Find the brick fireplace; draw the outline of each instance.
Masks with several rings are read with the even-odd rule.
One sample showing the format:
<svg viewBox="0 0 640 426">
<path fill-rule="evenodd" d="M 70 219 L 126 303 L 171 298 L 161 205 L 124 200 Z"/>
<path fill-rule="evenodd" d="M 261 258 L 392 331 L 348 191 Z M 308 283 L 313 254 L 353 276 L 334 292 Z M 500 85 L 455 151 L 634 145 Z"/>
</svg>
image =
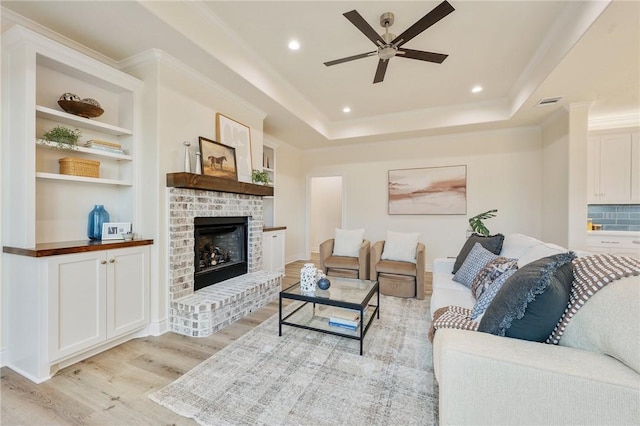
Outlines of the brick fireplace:
<svg viewBox="0 0 640 426">
<path fill-rule="evenodd" d="M 227 182 L 219 182 L 214 178 L 183 173 L 167 174 L 167 185 L 169 189 L 169 277 L 170 327 L 172 331 L 190 336 L 207 336 L 277 298 L 282 279 L 282 274 L 261 271 L 262 259 L 262 192 L 267 189 L 250 184 L 235 182 L 231 188 Z M 246 217 L 248 234 L 247 243 L 247 274 L 237 277 L 194 291 L 194 223 L 196 217 Z"/>
</svg>

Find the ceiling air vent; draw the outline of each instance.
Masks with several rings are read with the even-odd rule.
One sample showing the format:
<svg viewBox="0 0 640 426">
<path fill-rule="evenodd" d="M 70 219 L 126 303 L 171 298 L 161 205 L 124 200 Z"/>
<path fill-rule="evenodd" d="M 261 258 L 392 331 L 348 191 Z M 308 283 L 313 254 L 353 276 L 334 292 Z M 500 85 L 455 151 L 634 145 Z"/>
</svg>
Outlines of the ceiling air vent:
<svg viewBox="0 0 640 426">
<path fill-rule="evenodd" d="M 539 101 L 537 105 L 538 106 L 546 106 L 555 104 L 561 100 L 563 98 L 561 97 L 553 97 L 549 98 L 545 98 Z"/>
</svg>

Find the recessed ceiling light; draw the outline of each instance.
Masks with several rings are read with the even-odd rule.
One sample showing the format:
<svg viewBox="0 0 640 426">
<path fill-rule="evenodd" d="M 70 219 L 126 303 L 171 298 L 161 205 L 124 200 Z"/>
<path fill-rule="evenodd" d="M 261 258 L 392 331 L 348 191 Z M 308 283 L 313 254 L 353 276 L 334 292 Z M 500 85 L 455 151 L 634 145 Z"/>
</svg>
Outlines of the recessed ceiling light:
<svg viewBox="0 0 640 426">
<path fill-rule="evenodd" d="M 347 113 L 351 112 L 351 108 L 347 106 L 345 106 L 342 111 L 345 113 Z"/>
<path fill-rule="evenodd" d="M 300 46 L 300 43 L 296 40 L 291 40 L 288 45 L 289 49 L 294 50 L 299 50 Z"/>
<path fill-rule="evenodd" d="M 480 86 L 474 86 L 471 91 L 473 92 L 471 93 L 478 93 L 482 91 L 484 89 Z"/>
</svg>

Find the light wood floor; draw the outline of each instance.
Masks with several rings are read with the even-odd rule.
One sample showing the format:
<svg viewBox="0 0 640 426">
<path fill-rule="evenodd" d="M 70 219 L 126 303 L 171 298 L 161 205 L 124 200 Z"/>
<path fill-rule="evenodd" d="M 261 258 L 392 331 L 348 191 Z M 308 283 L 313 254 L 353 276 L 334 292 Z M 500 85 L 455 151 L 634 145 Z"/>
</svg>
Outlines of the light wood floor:
<svg viewBox="0 0 640 426">
<path fill-rule="evenodd" d="M 169 332 L 160 336 L 135 339 L 59 371 L 50 381 L 37 385 L 5 367 L 1 369 L 0 406 L 0 425 L 11 425 L 195 425 L 194 421 L 175 414 L 151 401 L 147 396 L 170 383 L 279 311 L 275 301 L 207 338 L 192 338 Z M 298 261 L 286 265 L 286 275 L 283 281 L 284 288 L 294 284 L 305 261 Z M 431 282 L 431 275 L 427 273 L 427 282 Z"/>
</svg>

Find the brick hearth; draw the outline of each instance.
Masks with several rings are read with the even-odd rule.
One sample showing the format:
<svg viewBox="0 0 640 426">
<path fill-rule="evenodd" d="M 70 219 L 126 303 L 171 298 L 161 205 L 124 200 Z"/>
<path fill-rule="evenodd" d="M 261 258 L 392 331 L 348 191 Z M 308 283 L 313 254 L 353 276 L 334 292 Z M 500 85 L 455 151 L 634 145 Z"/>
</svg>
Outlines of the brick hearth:
<svg viewBox="0 0 640 426">
<path fill-rule="evenodd" d="M 169 257 L 170 327 L 172 331 L 191 336 L 207 336 L 275 299 L 281 288 L 282 274 L 261 272 L 262 258 L 262 209 L 263 205 L 262 196 L 170 187 L 169 192 Z M 248 274 L 219 283 L 194 292 L 194 217 L 248 216 Z"/>
</svg>

